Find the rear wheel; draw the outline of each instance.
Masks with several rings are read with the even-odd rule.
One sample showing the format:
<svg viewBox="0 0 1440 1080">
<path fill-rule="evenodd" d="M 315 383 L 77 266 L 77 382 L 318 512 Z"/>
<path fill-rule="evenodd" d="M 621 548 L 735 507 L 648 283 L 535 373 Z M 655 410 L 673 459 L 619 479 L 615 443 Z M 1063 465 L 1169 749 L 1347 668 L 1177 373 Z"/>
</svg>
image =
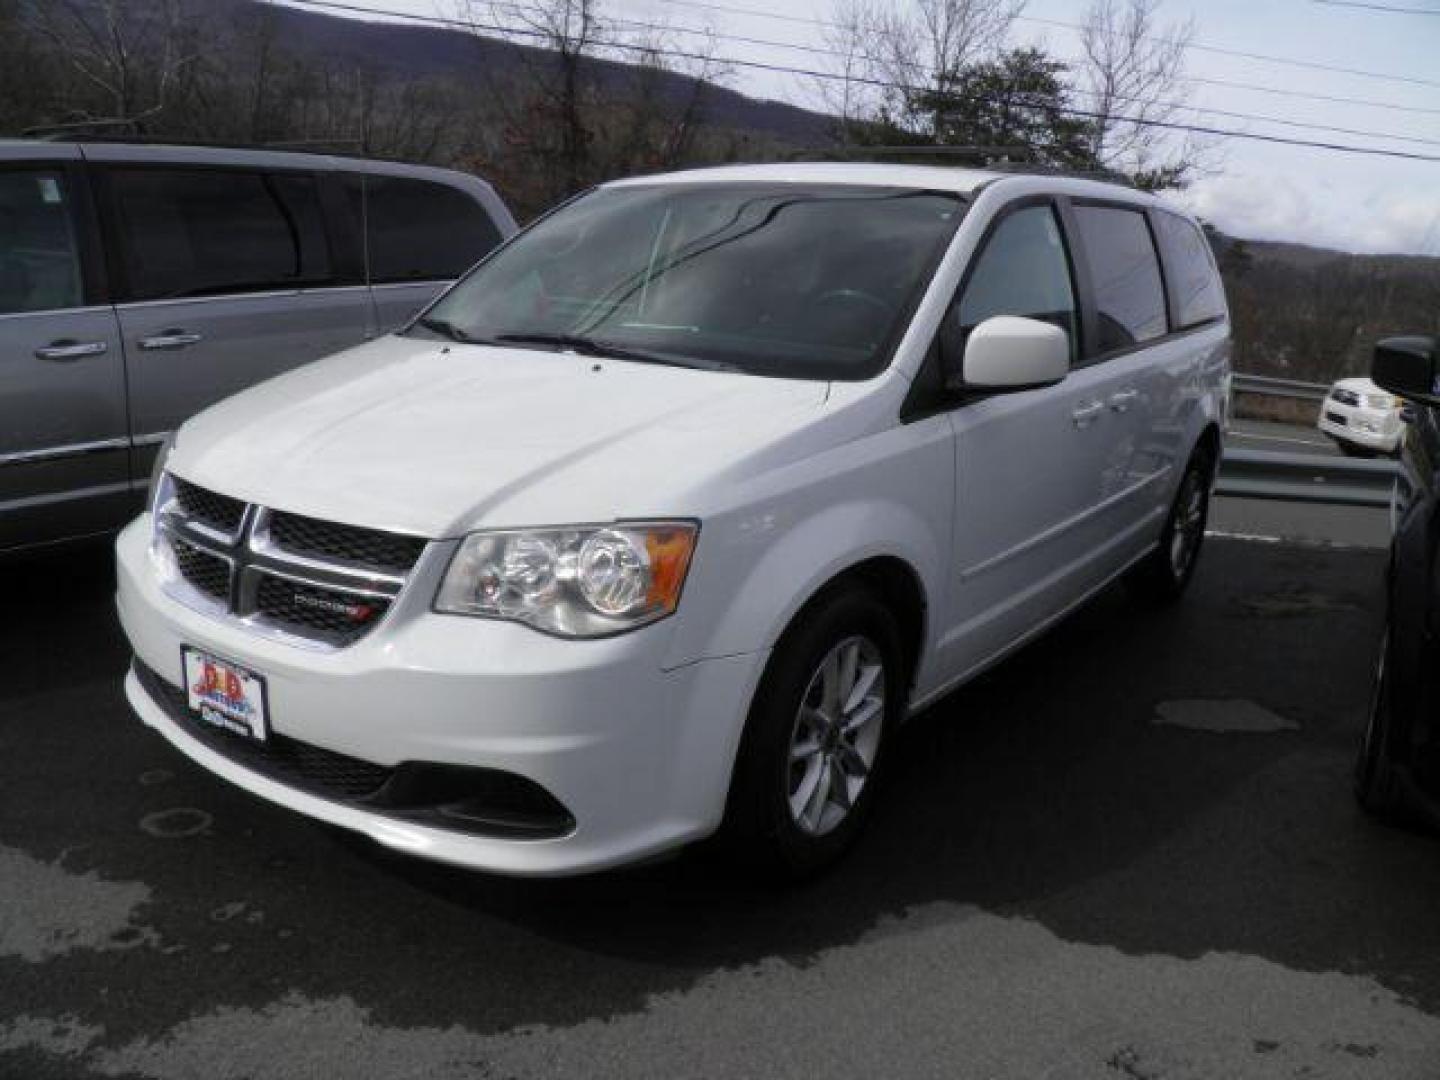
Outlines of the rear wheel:
<svg viewBox="0 0 1440 1080">
<path fill-rule="evenodd" d="M 1377 662 L 1369 713 L 1357 755 L 1354 778 L 1354 789 L 1357 800 L 1367 812 L 1383 820 L 1394 823 L 1404 821 L 1408 816 L 1406 803 L 1392 759 L 1395 725 L 1392 704 L 1392 682 L 1390 648 L 1390 632 L 1388 626 L 1382 637 Z"/>
<path fill-rule="evenodd" d="M 1214 467 L 1213 454 L 1202 446 L 1192 454 L 1165 522 L 1157 548 L 1136 566 L 1129 579 L 1132 586 L 1149 599 L 1163 603 L 1176 601 L 1183 594 L 1193 574 L 1203 543 L 1208 517 L 1211 483 Z"/>
<path fill-rule="evenodd" d="M 899 629 L 889 609 L 870 591 L 856 587 L 822 598 L 788 631 L 773 654 L 752 706 L 735 768 L 722 836 L 733 853 L 770 875 L 793 879 L 813 874 L 838 858 L 856 840 L 868 817 L 889 734 L 902 714 L 907 684 Z"/>
</svg>

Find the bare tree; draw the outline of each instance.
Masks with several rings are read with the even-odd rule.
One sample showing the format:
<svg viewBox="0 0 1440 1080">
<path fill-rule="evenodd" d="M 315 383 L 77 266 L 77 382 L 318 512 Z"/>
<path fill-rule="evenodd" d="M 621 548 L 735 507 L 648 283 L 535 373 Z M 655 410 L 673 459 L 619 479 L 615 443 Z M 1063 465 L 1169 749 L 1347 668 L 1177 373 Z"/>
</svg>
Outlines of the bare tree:
<svg viewBox="0 0 1440 1080">
<path fill-rule="evenodd" d="M 1083 57 L 1078 69 L 1085 109 L 1097 115 L 1090 125 L 1090 156 L 1096 164 L 1133 176 L 1143 187 L 1182 187 L 1210 148 L 1191 137 L 1179 137 L 1162 126 L 1181 119 L 1190 88 L 1185 75 L 1185 55 L 1194 35 L 1194 19 L 1162 26 L 1156 16 L 1161 0 L 1093 0 L 1081 33 Z"/>
<path fill-rule="evenodd" d="M 35 28 L 62 64 L 77 76 L 81 93 L 72 110 L 78 119 L 108 119 L 136 125 L 164 111 L 171 94 L 197 56 L 194 28 L 179 0 L 50 0 L 30 7 Z"/>
<path fill-rule="evenodd" d="M 921 137 L 935 138 L 939 121 L 933 109 L 916 107 L 919 100 L 930 102 L 951 92 L 969 66 L 995 55 L 1004 45 L 1016 19 L 1023 11 L 1025 0 L 920 0 L 908 7 L 878 0 L 837 0 L 827 29 L 827 44 L 840 60 L 838 90 L 832 87 L 825 95 L 849 128 L 857 122 L 879 120 Z"/>
<path fill-rule="evenodd" d="M 603 178 L 674 165 L 696 155 L 705 125 L 709 90 L 729 73 L 715 59 L 713 34 L 699 47 L 689 40 L 684 47 L 664 28 L 607 17 L 599 0 L 538 0 L 524 8 L 498 0 L 458 0 L 460 18 L 468 22 L 477 38 L 476 70 L 487 86 L 502 136 L 495 156 L 474 161 L 493 176 L 524 216 Z M 506 55 L 507 63 L 498 63 L 486 40 L 507 32 L 521 48 Z"/>
</svg>

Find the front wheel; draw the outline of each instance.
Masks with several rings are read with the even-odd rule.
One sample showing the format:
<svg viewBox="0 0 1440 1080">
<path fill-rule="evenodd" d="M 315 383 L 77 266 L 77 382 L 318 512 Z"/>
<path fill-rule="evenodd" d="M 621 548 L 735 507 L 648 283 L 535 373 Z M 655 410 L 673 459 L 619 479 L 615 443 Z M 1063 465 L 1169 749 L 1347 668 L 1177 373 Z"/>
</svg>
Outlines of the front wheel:
<svg viewBox="0 0 1440 1080">
<path fill-rule="evenodd" d="M 1206 531 L 1214 463 L 1208 450 L 1197 448 L 1190 458 L 1162 530 L 1158 546 L 1135 567 L 1129 578 L 1130 584 L 1146 598 L 1163 603 L 1174 602 L 1183 594 L 1194 572 Z"/>
<path fill-rule="evenodd" d="M 819 599 L 786 633 L 772 656 L 753 703 L 734 772 L 722 835 L 731 851 L 769 875 L 790 879 L 806 877 L 834 861 L 855 841 L 867 820 L 890 734 L 903 713 L 907 685 L 900 634 L 893 614 L 871 591 L 855 587 Z"/>
</svg>

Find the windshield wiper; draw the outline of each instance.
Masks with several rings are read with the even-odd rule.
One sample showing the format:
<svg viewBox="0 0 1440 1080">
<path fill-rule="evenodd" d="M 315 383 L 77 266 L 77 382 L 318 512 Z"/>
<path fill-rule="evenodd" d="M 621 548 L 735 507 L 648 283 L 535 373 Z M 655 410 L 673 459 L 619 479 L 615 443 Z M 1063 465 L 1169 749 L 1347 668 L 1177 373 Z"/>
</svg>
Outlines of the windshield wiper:
<svg viewBox="0 0 1440 1080">
<path fill-rule="evenodd" d="M 582 355 L 680 367 L 722 371 L 739 370 L 730 365 L 671 354 L 636 349 L 605 340 L 577 334 L 536 332 L 532 333 L 501 333 L 490 339 L 493 343 L 548 345 L 571 350 Z"/>
<path fill-rule="evenodd" d="M 425 329 L 457 342 L 462 343 L 476 343 L 477 339 L 474 338 L 456 324 L 445 319 L 431 316 L 422 316 L 416 320 L 416 324 Z"/>
</svg>

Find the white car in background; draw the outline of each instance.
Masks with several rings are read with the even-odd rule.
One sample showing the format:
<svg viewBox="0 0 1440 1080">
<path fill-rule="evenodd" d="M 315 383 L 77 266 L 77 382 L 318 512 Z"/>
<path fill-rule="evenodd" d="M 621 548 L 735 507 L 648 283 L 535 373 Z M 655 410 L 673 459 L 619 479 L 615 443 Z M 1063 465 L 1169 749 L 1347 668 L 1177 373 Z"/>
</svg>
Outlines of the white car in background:
<svg viewBox="0 0 1440 1080">
<path fill-rule="evenodd" d="M 1336 381 L 1325 398 L 1317 424 L 1318 429 L 1333 438 L 1344 453 L 1357 455 L 1376 454 L 1395 455 L 1400 444 L 1404 425 L 1402 414 L 1404 401 L 1380 388 L 1368 377 L 1355 377 Z"/>
<path fill-rule="evenodd" d="M 493 254 L 405 330 L 249 390 L 184 423 L 160 458 L 148 511 L 119 538 L 119 613 L 136 655 L 126 691 L 143 721 L 204 767 L 262 797 L 420 857 L 513 874 L 571 874 L 632 861 L 717 833 L 779 871 L 804 874 L 840 854 L 863 825 L 894 728 L 1125 574 L 1156 598 L 1177 599 L 1196 566 L 1225 418 L 1231 329 L 1215 264 L 1197 224 L 1136 190 L 1079 179 L 927 167 L 812 164 L 723 168 L 606 184 L 547 216 Z"/>
</svg>

